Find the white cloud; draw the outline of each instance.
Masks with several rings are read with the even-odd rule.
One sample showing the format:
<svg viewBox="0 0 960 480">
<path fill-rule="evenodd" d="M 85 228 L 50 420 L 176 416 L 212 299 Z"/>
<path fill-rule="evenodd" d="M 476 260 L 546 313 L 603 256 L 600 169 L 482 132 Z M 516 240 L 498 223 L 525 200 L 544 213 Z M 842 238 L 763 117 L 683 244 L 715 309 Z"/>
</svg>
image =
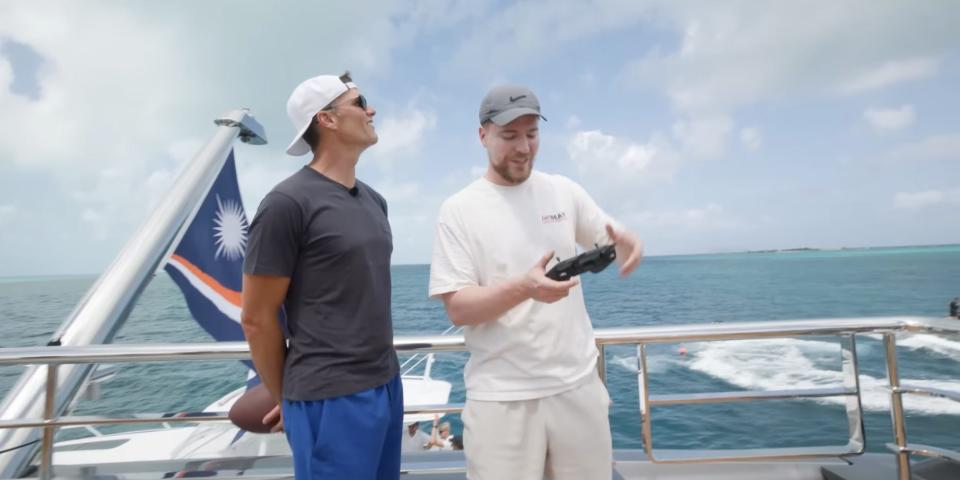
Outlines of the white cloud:
<svg viewBox="0 0 960 480">
<path fill-rule="evenodd" d="M 583 130 L 574 132 L 566 141 L 566 151 L 576 168 L 580 177 L 596 191 L 601 192 L 606 196 L 635 191 L 637 185 L 651 186 L 670 182 L 681 165 L 685 162 L 718 157 L 724 153 L 734 127 L 733 121 L 725 115 L 690 116 L 674 123 L 669 136 L 658 132 L 653 133 L 645 143 L 630 138 L 611 135 L 599 130 Z"/>
<path fill-rule="evenodd" d="M 0 55 L 0 95 L 4 95 L 0 98 L 9 97 L 8 102 L 16 101 L 20 103 L 26 103 L 27 99 L 21 96 L 14 97 L 10 94 L 14 78 L 13 67 L 9 60 Z"/>
<path fill-rule="evenodd" d="M 561 56 L 565 50 L 562 46 L 600 32 L 626 27 L 637 22 L 652 6 L 644 2 L 628 1 L 599 2 L 593 1 L 567 1 L 559 8 L 554 1 L 535 0 L 509 4 L 480 19 L 462 25 L 461 41 L 453 54 L 455 69 L 471 74 L 482 72 L 488 74 L 490 65 L 495 65 L 502 69 L 521 65 L 532 66 L 540 59 L 552 56 Z"/>
<path fill-rule="evenodd" d="M 899 192 L 894 195 L 893 203 L 896 208 L 907 209 L 917 209 L 934 206 L 943 205 L 960 205 L 960 189 L 954 189 L 952 190 L 930 190 L 914 192 Z"/>
<path fill-rule="evenodd" d="M 161 200 L 172 184 L 176 174 L 172 168 L 153 168 L 143 164 L 131 163 L 127 165 L 118 165 L 100 169 L 93 180 L 75 185 L 68 193 L 73 202 L 74 208 L 82 209 L 79 218 L 90 226 L 96 238 L 101 240 L 116 237 L 118 241 L 146 218 Z"/>
<path fill-rule="evenodd" d="M 294 171 L 304 159 L 289 159 L 282 152 L 289 129 L 283 106 L 290 89 L 307 76 L 350 68 L 360 84 L 374 85 L 391 70 L 391 52 L 407 44 L 414 33 L 410 10 L 401 4 L 372 0 L 327 4 L 281 1 L 225 11 L 218 4 L 190 3 L 190 14 L 177 2 L 130 4 L 93 0 L 80 4 L 69 1 L 32 2 L 20 1 L 0 2 L 0 38 L 9 38 L 35 51 L 43 61 L 35 79 L 40 97 L 33 99 L 9 91 L 16 67 L 0 52 L 0 178 L 43 177 L 50 190 L 44 207 L 32 206 L 19 235 L 36 239 L 36 251 L 53 251 L 61 240 L 50 234 L 47 225 L 60 225 L 63 232 L 90 231 L 70 239 L 75 251 L 88 251 L 90 255 L 46 259 L 50 265 L 35 265 L 37 271 L 98 271 L 157 201 L 183 165 L 215 130 L 211 120 L 230 108 L 250 107 L 265 127 L 271 144 L 239 155 L 241 184 L 246 202 L 256 202 L 274 184 Z M 416 134 L 393 143 L 400 151 L 417 146 Z M 32 266 L 0 254 L 0 264 L 16 265 L 11 272 Z M 317 44 L 340 46 L 317 55 Z M 432 117 L 407 117 L 431 126 Z M 10 250 L 11 241 L 0 242 L 0 250 Z M 0 191 L 0 205 L 11 199 Z M 344 18 L 363 18 L 362 22 L 343 22 Z M 242 32 L 270 32 L 264 35 L 249 35 Z"/>
<path fill-rule="evenodd" d="M 17 243 L 0 238 L 0 274 L 34 267 L 10 255 L 28 243 L 38 252 L 53 252 L 69 238 L 72 250 L 91 253 L 50 258 L 46 271 L 98 271 L 214 129 L 210 121 L 224 109 L 249 106 L 265 126 L 271 143 L 262 147 L 237 146 L 238 171 L 245 202 L 251 216 L 262 194 L 302 165 L 305 159 L 285 156 L 282 151 L 292 133 L 282 107 L 291 88 L 308 75 L 349 69 L 370 98 L 394 99 L 401 108 L 393 112 L 378 101 L 381 143 L 363 156 L 364 180 L 390 193 L 391 219 L 405 223 L 396 227 L 396 259 L 404 261 L 428 259 L 433 210 L 443 197 L 484 172 L 486 161 L 465 159 L 463 146 L 473 144 L 475 98 L 464 109 L 461 97 L 479 85 L 565 71 L 569 76 L 542 94 L 551 103 L 586 109 L 574 100 L 583 89 L 619 95 L 618 86 L 651 88 L 671 100 L 668 116 L 650 119 L 651 124 L 671 126 L 662 132 L 637 134 L 617 115 L 604 116 L 603 132 L 559 112 L 558 136 L 544 152 L 570 155 L 594 193 L 641 205 L 644 187 L 671 181 L 683 161 L 721 155 L 732 142 L 773 150 L 780 132 L 736 124 L 736 108 L 772 99 L 804 102 L 812 97 L 873 91 L 946 71 L 960 41 L 960 4 L 953 2 L 877 2 L 861 0 L 828 3 L 813 9 L 803 4 L 656 0 L 572 0 L 561 5 L 545 0 L 508 3 L 466 0 L 428 0 L 410 3 L 364 0 L 334 3 L 278 1 L 225 10 L 216 2 L 136 2 L 0 1 L 0 35 L 32 48 L 44 60 L 37 74 L 37 99 L 9 93 L 17 66 L 0 56 L 0 205 L 18 205 L 13 215 L 0 213 L 0 221 L 17 221 Z M 960 136 L 945 133 L 894 149 L 887 154 L 899 158 L 958 158 Z M 645 221 L 671 223 L 690 218 L 726 218 L 722 208 L 709 205 L 687 211 L 668 206 Z M 19 180 L 37 184 L 44 194 L 24 202 Z M 411 88 L 430 93 L 429 103 L 403 103 Z M 611 37 L 653 46 L 604 49 Z M 587 48 L 604 53 L 572 67 Z M 471 120 L 462 138 L 457 137 L 461 117 Z M 434 83 L 406 81 L 420 74 Z M 93 241 L 94 233 L 109 235 L 104 241 Z M 318 45 L 337 45 L 318 54 Z"/>
<path fill-rule="evenodd" d="M 167 148 L 167 153 L 169 157 L 175 161 L 177 165 L 184 165 L 188 163 L 197 155 L 204 145 L 202 140 L 194 138 L 190 138 L 172 142 Z"/>
<path fill-rule="evenodd" d="M 294 157 L 286 155 L 279 155 L 261 146 L 242 145 L 236 147 L 235 156 L 237 164 L 238 182 L 245 210 L 249 219 L 253 218 L 261 200 L 274 186 L 300 169 L 306 161 L 306 157 Z"/>
<path fill-rule="evenodd" d="M 405 182 L 399 183 L 391 181 L 378 183 L 377 188 L 378 192 L 391 202 L 404 202 L 417 199 L 421 197 L 421 192 L 420 185 L 415 182 Z"/>
<path fill-rule="evenodd" d="M 442 202 L 452 190 L 442 182 L 433 182 L 428 186 L 416 181 L 397 181 L 390 179 L 383 179 L 372 186 L 387 199 L 390 223 L 392 228 L 394 249 L 392 259 L 393 263 L 401 264 L 422 263 L 429 260 L 431 254 L 433 235 L 437 213 Z M 456 188 L 462 188 L 467 182 L 461 177 L 455 181 Z"/>
<path fill-rule="evenodd" d="M 604 185 L 634 186 L 638 184 L 646 184 L 655 183 L 671 179 L 677 167 L 677 155 L 666 141 L 656 135 L 649 143 L 640 143 L 606 134 L 598 130 L 580 131 L 571 136 L 567 144 L 567 153 L 576 165 L 581 176 Z"/>
<path fill-rule="evenodd" d="M 683 152 L 692 156 L 708 158 L 717 157 L 724 153 L 730 134 L 733 129 L 733 122 L 728 116 L 720 115 L 713 115 L 689 119 L 675 122 L 672 128 L 672 134 L 681 146 Z"/>
<path fill-rule="evenodd" d="M 307 75 L 326 70 L 336 71 L 347 65 L 374 70 L 386 67 L 389 52 L 404 41 L 390 24 L 399 6 L 375 5 L 362 1 L 330 5 L 275 5 L 276 10 L 287 6 L 286 15 L 258 15 L 258 10 L 274 13 L 274 7 L 258 6 L 225 15 L 216 5 L 193 4 L 194 15 L 184 15 L 181 8 L 164 5 L 149 6 L 92 1 L 81 4 L 66 2 L 3 2 L 0 6 L 0 37 L 12 38 L 32 48 L 43 58 L 45 66 L 39 74 L 41 97 L 35 102 L 0 88 L 0 163 L 7 161 L 38 168 L 72 165 L 79 153 L 85 163 L 105 164 L 148 161 L 143 152 L 161 152 L 173 139 L 188 138 L 211 131 L 208 120 L 230 107 L 249 106 L 253 98 L 269 101 L 269 108 L 256 109 L 267 125 L 286 125 L 281 108 L 290 88 Z M 342 46 L 323 55 L 324 62 L 317 62 L 314 46 L 330 41 Z M 0 60 L 0 85 L 9 85 L 9 64 Z M 237 31 L 251 31 L 273 31 L 270 42 L 257 35 L 236 35 Z M 357 17 L 362 12 L 364 29 L 340 19 Z M 311 31 L 311 42 L 303 42 L 303 31 Z M 110 29 L 90 29 L 88 25 L 111 25 Z M 277 45 L 284 45 L 285 55 L 276 56 Z M 38 132 L 43 132 L 43 142 L 35 142 Z M 224 54 L 230 52 L 243 52 L 242 56 Z"/>
<path fill-rule="evenodd" d="M 418 0 L 409 5 L 412 9 L 409 14 L 409 26 L 413 28 L 422 28 L 426 27 L 439 28 L 448 28 L 458 23 L 470 20 L 484 14 L 491 5 L 491 2 L 474 0 Z"/>
<path fill-rule="evenodd" d="M 888 160 L 911 161 L 933 159 L 956 159 L 960 158 L 960 133 L 949 133 L 945 134 L 932 135 L 918 141 L 902 145 L 891 150 L 886 156 Z"/>
<path fill-rule="evenodd" d="M 762 144 L 762 135 L 758 127 L 745 127 L 740 130 L 740 141 L 747 150 L 754 151 L 758 150 Z"/>
<path fill-rule="evenodd" d="M 436 125 L 436 114 L 431 111 L 413 107 L 396 116 L 384 118 L 378 122 L 377 130 L 379 138 L 378 143 L 369 150 L 370 155 L 376 157 L 377 161 L 390 165 L 397 156 L 414 154 L 419 149 L 426 134 L 434 129 Z"/>
<path fill-rule="evenodd" d="M 840 85 L 838 90 L 845 94 L 851 94 L 880 89 L 898 83 L 932 77 L 938 73 L 940 66 L 940 58 L 922 57 L 889 61 L 863 72 L 844 82 Z"/>
<path fill-rule="evenodd" d="M 14 94 L 7 87 L 0 90 L 0 154 L 0 161 L 39 168 L 69 166 L 79 161 L 76 154 L 81 153 L 86 167 L 107 165 L 142 147 L 158 146 L 155 133 L 167 129 L 160 122 L 169 118 L 182 95 L 177 48 L 169 48 L 179 43 L 173 28 L 160 28 L 121 9 L 98 8 L 97 4 L 79 5 L 68 2 L 57 5 L 53 3 L 35 4 L 11 2 L 0 5 L 0 34 L 27 44 L 43 57 L 46 65 L 39 76 L 41 95 L 36 101 Z M 89 29 L 88 25 L 111 25 L 111 29 Z"/>
<path fill-rule="evenodd" d="M 732 229 L 741 227 L 745 224 L 731 215 L 721 206 L 713 202 L 703 207 L 677 211 L 655 212 L 642 212 L 627 216 L 625 220 L 639 227 L 641 231 L 653 231 L 665 229 L 681 229 L 687 231 L 702 231 L 726 229 Z"/>
<path fill-rule="evenodd" d="M 8 226 L 8 225 L 12 225 L 18 212 L 18 210 L 15 206 L 11 205 L 0 205 L 0 228 L 4 228 Z"/>
<path fill-rule="evenodd" d="M 875 129 L 879 131 L 884 130 L 899 130 L 907 127 L 913 123 L 915 119 L 915 112 L 912 105 L 902 105 L 901 107 L 888 109 L 872 108 L 865 110 L 862 117 Z"/>
<path fill-rule="evenodd" d="M 824 4 L 813 10 L 803 3 L 767 2 L 649 2 L 655 7 L 649 15 L 651 23 L 664 22 L 678 34 L 677 48 L 654 47 L 626 66 L 620 77 L 625 85 L 652 88 L 666 93 L 676 108 L 688 111 L 727 111 L 764 100 L 868 91 L 936 74 L 943 52 L 951 50 L 960 40 L 960 30 L 948 26 L 960 20 L 960 3 L 916 3 L 908 6 L 900 3 L 860 0 Z M 930 23 L 931 16 L 942 20 Z M 637 7 L 624 7 L 630 13 Z"/>
</svg>

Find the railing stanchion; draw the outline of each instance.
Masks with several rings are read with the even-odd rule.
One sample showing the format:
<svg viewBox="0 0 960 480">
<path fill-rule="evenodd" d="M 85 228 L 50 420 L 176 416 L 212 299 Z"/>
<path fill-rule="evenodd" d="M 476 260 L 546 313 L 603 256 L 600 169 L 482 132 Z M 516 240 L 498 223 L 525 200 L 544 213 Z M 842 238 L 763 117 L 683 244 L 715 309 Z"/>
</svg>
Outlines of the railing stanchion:
<svg viewBox="0 0 960 480">
<path fill-rule="evenodd" d="M 848 445 L 850 449 L 858 454 L 863 453 L 865 446 L 865 435 L 859 379 L 859 371 L 856 347 L 856 336 L 851 334 L 841 336 L 841 362 L 843 377 L 843 384 L 845 389 L 857 393 L 845 397 L 846 410 L 848 422 Z"/>
<path fill-rule="evenodd" d="M 647 367 L 646 354 L 646 345 L 642 343 L 637 345 L 638 369 L 638 378 L 639 398 L 641 418 L 643 444 L 649 460 L 653 461 L 653 445 L 649 397 L 648 380 L 649 379 Z"/>
<path fill-rule="evenodd" d="M 605 345 L 601 344 L 597 344 L 598 354 L 597 366 L 598 374 L 602 382 L 606 385 L 606 368 L 605 349 Z"/>
<path fill-rule="evenodd" d="M 891 416 L 894 440 L 898 450 L 895 454 L 897 463 L 898 479 L 903 480 L 911 480 L 909 452 L 905 450 L 907 445 L 906 431 L 898 371 L 896 353 L 896 341 L 894 333 L 884 333 L 884 342 L 886 357 L 887 376 L 890 390 Z"/>
<path fill-rule="evenodd" d="M 53 455 L 53 442 L 56 430 L 56 425 L 46 425 L 43 429 L 42 440 L 40 466 L 40 478 L 44 480 L 52 479 L 53 473 L 52 459 Z M 50 422 L 54 417 L 57 382 L 57 376 L 58 364 L 52 363 L 47 366 L 47 376 L 45 389 L 44 418 L 45 422 Z"/>
</svg>

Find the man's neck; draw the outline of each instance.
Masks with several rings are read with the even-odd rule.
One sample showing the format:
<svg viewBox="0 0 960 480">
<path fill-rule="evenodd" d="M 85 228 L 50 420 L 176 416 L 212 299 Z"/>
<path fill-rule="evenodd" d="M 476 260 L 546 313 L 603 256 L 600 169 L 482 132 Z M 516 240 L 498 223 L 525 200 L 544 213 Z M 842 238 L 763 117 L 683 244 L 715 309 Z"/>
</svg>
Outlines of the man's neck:
<svg viewBox="0 0 960 480">
<path fill-rule="evenodd" d="M 359 152 L 334 151 L 331 149 L 325 149 L 317 152 L 308 166 L 334 181 L 343 185 L 349 188 L 353 188 L 356 183 L 356 165 L 359 160 Z"/>
<path fill-rule="evenodd" d="M 512 187 L 520 185 L 524 183 L 526 179 L 523 182 L 515 183 L 503 177 L 492 168 L 488 166 L 488 168 L 484 175 L 484 178 L 495 185 L 507 187 Z"/>
</svg>

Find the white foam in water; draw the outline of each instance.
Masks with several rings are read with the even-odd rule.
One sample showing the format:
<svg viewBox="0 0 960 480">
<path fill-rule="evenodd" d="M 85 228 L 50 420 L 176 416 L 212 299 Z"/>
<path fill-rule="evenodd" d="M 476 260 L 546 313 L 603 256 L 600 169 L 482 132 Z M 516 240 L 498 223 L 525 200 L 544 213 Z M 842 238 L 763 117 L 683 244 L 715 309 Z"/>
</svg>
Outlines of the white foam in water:
<svg viewBox="0 0 960 480">
<path fill-rule="evenodd" d="M 913 350 L 926 350 L 953 358 L 960 356 L 960 342 L 933 335 L 923 334 L 897 334 L 897 347 Z M 866 337 L 883 342 L 883 336 L 878 334 L 867 334 Z"/>
<path fill-rule="evenodd" d="M 772 390 L 817 388 L 842 386 L 843 379 L 840 370 L 839 344 L 819 341 L 791 339 L 771 339 L 701 343 L 692 348 L 687 366 L 692 369 L 712 376 L 747 390 Z M 886 379 L 860 374 L 862 407 L 867 411 L 889 411 L 889 395 L 886 389 Z M 947 399 L 908 395 L 904 397 L 904 407 L 912 413 L 931 414 L 960 414 L 960 404 Z M 960 381 L 900 379 L 902 384 L 960 392 Z M 820 368 L 813 358 L 834 357 L 836 370 Z M 942 345 L 929 342 L 927 338 L 916 340 L 912 338 L 904 340 L 927 349 L 935 345 L 939 348 L 947 348 Z M 817 401 L 840 404 L 845 402 L 843 397 L 817 399 Z"/>
<path fill-rule="evenodd" d="M 906 335 L 898 336 L 896 344 L 900 347 L 916 350 L 923 349 L 954 358 L 960 357 L 960 342 L 950 340 L 939 336 L 922 334 L 914 334 L 912 335 Z"/>
<path fill-rule="evenodd" d="M 681 365 L 683 362 L 674 358 L 670 358 L 665 356 L 653 355 L 648 355 L 647 360 L 647 368 L 649 372 L 653 374 L 658 373 L 662 373 L 674 366 Z M 634 355 L 626 356 L 614 356 L 609 362 L 633 374 L 637 374 L 638 366 L 637 357 Z"/>
<path fill-rule="evenodd" d="M 638 367 L 637 358 L 636 356 L 615 356 L 610 363 L 620 367 L 629 372 L 635 373 Z"/>
</svg>

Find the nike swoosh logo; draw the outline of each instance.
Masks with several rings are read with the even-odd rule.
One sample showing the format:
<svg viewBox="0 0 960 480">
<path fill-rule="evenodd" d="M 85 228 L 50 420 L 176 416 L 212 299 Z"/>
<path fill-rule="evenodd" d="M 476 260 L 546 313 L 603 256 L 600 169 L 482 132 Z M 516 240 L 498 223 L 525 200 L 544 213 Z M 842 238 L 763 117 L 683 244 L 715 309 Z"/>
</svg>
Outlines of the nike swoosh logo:
<svg viewBox="0 0 960 480">
<path fill-rule="evenodd" d="M 509 98 L 509 102 L 511 103 L 516 102 L 516 101 L 526 97 L 526 95 L 523 95 L 515 97 L 511 96 Z"/>
</svg>

